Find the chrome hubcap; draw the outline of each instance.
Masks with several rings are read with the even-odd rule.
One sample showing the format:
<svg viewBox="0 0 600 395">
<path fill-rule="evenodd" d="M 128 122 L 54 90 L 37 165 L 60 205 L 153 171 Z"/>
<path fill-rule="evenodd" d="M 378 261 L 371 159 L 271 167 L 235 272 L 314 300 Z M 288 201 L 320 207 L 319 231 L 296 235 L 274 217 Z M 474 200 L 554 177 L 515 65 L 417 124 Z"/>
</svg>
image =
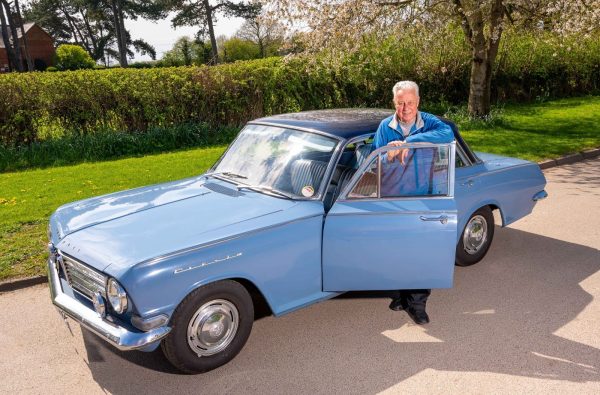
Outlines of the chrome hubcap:
<svg viewBox="0 0 600 395">
<path fill-rule="evenodd" d="M 220 299 L 216 299 L 202 305 L 194 314 L 188 325 L 187 333 L 189 346 L 199 357 L 213 355 L 222 351 L 229 346 L 236 334 L 239 324 L 239 314 L 237 309 L 234 304 L 226 300 Z"/>
<path fill-rule="evenodd" d="M 480 215 L 476 215 L 470 220 L 466 226 L 463 237 L 463 243 L 465 252 L 471 255 L 475 254 L 481 250 L 485 244 L 487 240 L 487 222 L 485 218 Z"/>
</svg>

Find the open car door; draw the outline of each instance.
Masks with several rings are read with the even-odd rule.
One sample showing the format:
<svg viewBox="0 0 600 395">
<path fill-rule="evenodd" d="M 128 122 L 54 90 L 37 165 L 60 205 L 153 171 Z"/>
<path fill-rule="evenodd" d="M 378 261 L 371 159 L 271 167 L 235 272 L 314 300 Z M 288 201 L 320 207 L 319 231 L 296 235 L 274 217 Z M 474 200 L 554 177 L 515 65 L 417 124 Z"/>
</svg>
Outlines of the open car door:
<svg viewBox="0 0 600 395">
<path fill-rule="evenodd" d="M 396 147 L 387 146 L 374 151 L 354 175 L 326 216 L 323 235 L 323 291 L 333 291 L 447 288 L 452 286 L 457 235 L 457 212 L 454 197 L 454 171 L 455 143 L 445 144 L 416 143 L 403 145 L 401 150 Z"/>
</svg>

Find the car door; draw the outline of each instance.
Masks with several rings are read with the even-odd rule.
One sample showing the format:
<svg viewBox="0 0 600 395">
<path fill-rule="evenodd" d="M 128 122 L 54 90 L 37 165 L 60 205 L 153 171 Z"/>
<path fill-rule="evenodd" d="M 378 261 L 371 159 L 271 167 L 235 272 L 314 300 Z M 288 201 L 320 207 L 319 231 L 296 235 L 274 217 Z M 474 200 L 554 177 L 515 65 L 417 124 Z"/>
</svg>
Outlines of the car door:
<svg viewBox="0 0 600 395">
<path fill-rule="evenodd" d="M 323 268 L 323 291 L 332 291 L 447 288 L 452 286 L 457 232 L 457 212 L 454 197 L 454 171 L 455 143 L 438 145 L 425 143 L 404 144 L 402 152 L 396 147 L 387 146 L 374 151 L 358 170 L 332 206 L 324 221 L 322 262 Z"/>
</svg>

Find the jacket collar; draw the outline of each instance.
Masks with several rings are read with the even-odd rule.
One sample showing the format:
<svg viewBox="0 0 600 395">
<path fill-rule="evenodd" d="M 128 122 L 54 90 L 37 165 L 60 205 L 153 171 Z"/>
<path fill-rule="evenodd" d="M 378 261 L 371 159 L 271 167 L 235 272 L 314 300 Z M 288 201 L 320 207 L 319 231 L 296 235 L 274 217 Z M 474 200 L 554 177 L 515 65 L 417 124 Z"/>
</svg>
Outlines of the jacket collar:
<svg viewBox="0 0 600 395">
<path fill-rule="evenodd" d="M 394 113 L 391 120 L 388 124 L 389 127 L 402 134 L 402 131 L 400 127 L 398 118 L 396 113 Z M 415 124 L 411 129 L 410 133 L 412 133 L 417 130 L 418 130 L 424 126 L 424 122 L 422 118 L 421 113 L 420 111 L 417 111 L 417 115 Z"/>
</svg>

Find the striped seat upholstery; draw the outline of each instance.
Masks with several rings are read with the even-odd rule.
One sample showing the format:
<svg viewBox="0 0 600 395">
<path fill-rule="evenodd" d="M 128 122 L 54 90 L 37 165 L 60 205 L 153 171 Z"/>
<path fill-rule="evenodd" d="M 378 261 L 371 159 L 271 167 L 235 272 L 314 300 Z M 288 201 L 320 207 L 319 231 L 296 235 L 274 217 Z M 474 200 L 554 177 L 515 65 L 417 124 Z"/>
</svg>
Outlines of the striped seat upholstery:
<svg viewBox="0 0 600 395">
<path fill-rule="evenodd" d="M 302 191 L 303 187 L 312 187 L 314 191 L 314 194 L 316 194 L 323 178 L 328 164 L 326 162 L 304 159 L 300 159 L 293 162 L 291 166 L 291 181 L 293 193 L 297 195 L 303 196 Z"/>
</svg>

